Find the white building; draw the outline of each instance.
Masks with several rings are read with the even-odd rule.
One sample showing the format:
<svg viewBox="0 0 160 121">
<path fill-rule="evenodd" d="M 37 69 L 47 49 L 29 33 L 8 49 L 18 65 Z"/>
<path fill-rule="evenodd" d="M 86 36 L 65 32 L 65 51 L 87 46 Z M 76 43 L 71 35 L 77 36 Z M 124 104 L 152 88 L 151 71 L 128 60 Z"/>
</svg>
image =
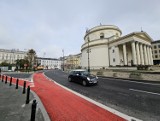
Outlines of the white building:
<svg viewBox="0 0 160 121">
<path fill-rule="evenodd" d="M 55 69 L 56 68 L 61 69 L 62 61 L 58 59 L 50 58 L 44 58 L 38 57 L 37 60 L 37 64 L 43 66 L 45 67 L 43 68 L 50 69 Z"/>
<path fill-rule="evenodd" d="M 152 38 L 145 32 L 134 32 L 130 34 L 123 36 L 121 36 L 122 34 L 121 30 L 116 26 L 110 25 L 101 25 L 90 29 L 86 31 L 86 33 L 84 37 L 84 43 L 81 47 L 82 56 L 81 59 L 81 64 L 82 68 L 88 68 L 88 64 L 89 65 L 91 69 L 109 68 L 109 66 L 127 66 L 146 65 L 153 65 L 153 61 L 151 47 Z"/>
<path fill-rule="evenodd" d="M 5 62 L 12 64 L 17 63 L 15 61 L 18 59 L 24 59 L 27 54 L 27 52 L 25 51 L 21 51 L 13 49 L 11 50 L 4 49 L 0 49 L 0 63 Z"/>
</svg>

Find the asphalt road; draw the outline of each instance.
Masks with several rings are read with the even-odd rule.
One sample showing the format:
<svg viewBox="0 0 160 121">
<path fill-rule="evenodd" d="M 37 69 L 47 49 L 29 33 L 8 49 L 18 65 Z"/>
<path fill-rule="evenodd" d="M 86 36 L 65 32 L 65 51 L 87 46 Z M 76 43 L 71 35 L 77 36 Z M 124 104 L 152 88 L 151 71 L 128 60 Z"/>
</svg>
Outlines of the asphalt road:
<svg viewBox="0 0 160 121">
<path fill-rule="evenodd" d="M 112 108 L 113 108 L 128 115 L 138 118 L 145 121 L 160 121 L 160 84 L 149 83 L 141 82 L 136 82 L 131 80 L 127 80 L 110 78 L 99 78 L 99 84 L 94 86 L 85 87 L 79 84 L 77 84 L 73 82 L 68 82 L 67 79 L 67 74 L 63 72 L 58 70 L 53 70 L 55 71 L 51 71 L 45 72 L 45 75 L 62 85 L 67 87 L 94 100 Z"/>
</svg>

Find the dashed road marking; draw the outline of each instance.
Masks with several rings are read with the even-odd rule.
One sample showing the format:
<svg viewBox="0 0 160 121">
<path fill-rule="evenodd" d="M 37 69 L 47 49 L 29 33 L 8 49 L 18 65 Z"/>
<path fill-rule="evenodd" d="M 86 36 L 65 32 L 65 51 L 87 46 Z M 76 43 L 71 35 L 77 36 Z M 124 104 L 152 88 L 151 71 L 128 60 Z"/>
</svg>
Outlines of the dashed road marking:
<svg viewBox="0 0 160 121">
<path fill-rule="evenodd" d="M 151 92 L 142 90 L 134 89 L 129 89 L 129 90 L 137 92 L 146 93 L 154 95 L 156 95 L 160 96 L 160 93 Z"/>
<path fill-rule="evenodd" d="M 109 78 L 105 77 L 107 78 L 99 77 L 100 78 L 104 79 L 108 79 L 120 81 L 129 82 L 134 83 L 138 83 L 147 85 L 151 85 L 155 86 L 156 85 L 160 86 L 160 84 L 153 83 L 143 82 L 133 81 L 125 79 L 119 79 L 113 78 Z"/>
</svg>

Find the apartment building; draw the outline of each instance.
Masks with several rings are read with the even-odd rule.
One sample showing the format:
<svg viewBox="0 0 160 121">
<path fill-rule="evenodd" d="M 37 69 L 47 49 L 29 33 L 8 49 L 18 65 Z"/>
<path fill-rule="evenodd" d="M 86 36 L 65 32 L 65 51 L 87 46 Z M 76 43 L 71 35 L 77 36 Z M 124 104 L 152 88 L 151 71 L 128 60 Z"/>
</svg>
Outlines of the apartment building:
<svg viewBox="0 0 160 121">
<path fill-rule="evenodd" d="M 81 53 L 73 55 L 70 55 L 65 57 L 65 62 L 64 60 L 65 68 L 69 69 L 73 69 L 80 68 L 81 64 Z"/>
<path fill-rule="evenodd" d="M 15 61 L 18 59 L 24 59 L 27 54 L 27 52 L 25 51 L 21 51 L 17 49 L 10 49 L 12 50 L 4 49 L 0 49 L 0 63 L 5 62 L 12 64 L 17 63 Z"/>
<path fill-rule="evenodd" d="M 50 58 L 46 58 L 38 57 L 37 60 L 37 65 L 41 65 L 42 66 L 46 69 L 61 69 L 62 61 L 59 59 Z"/>
<path fill-rule="evenodd" d="M 159 65 L 160 63 L 160 40 L 156 40 L 158 41 L 154 41 L 150 44 L 152 44 L 152 49 L 153 61 L 154 65 Z"/>
</svg>

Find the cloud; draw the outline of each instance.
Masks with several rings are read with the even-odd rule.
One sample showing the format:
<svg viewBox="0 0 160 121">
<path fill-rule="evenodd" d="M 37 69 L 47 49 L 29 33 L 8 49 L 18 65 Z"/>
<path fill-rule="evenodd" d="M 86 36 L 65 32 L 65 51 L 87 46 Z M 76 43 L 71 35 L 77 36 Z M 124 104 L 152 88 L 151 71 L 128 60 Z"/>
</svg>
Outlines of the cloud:
<svg viewBox="0 0 160 121">
<path fill-rule="evenodd" d="M 84 41 L 83 38 L 85 34 L 85 28 L 91 28 L 100 24 L 100 23 L 108 25 L 115 25 L 119 27 L 122 31 L 123 35 L 128 34 L 135 31 L 140 31 L 141 27 L 155 40 L 160 39 L 159 31 L 160 17 L 158 16 L 160 12 L 159 4 L 160 4 L 159 0 L 149 1 L 142 0 L 140 1 L 136 0 L 132 1 L 124 0 L 119 1 L 115 0 L 83 0 L 79 1 L 71 0 L 64 1 L 60 0 L 45 0 L 47 1 L 39 0 L 29 0 L 25 1 L 19 0 L 14 1 L 10 0 L 0 1 L 0 12 L 1 16 L 0 23 L 0 42 L 1 40 L 0 48 L 6 48 L 11 49 L 13 48 L 23 50 L 32 48 L 36 50 L 38 55 L 42 56 L 46 53 L 45 57 L 50 57 L 57 58 L 62 56 L 62 49 L 66 50 L 65 51 L 65 55 L 80 53 L 81 47 Z"/>
</svg>

